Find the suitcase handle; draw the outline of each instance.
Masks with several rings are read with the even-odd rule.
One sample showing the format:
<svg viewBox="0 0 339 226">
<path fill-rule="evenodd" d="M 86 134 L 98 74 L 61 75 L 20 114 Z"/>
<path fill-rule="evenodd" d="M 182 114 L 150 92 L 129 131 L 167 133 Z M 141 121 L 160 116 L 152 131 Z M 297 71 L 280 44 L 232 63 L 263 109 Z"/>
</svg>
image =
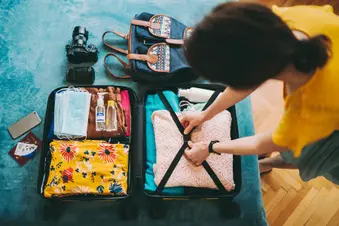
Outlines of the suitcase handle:
<svg viewBox="0 0 339 226">
<path fill-rule="evenodd" d="M 144 175 L 143 174 L 143 169 L 145 150 L 145 145 L 144 141 L 145 137 L 145 113 L 144 109 L 142 105 L 135 105 L 134 108 L 134 118 L 132 130 L 133 136 L 132 146 L 133 150 L 133 161 L 134 159 L 133 165 L 135 168 L 135 175 L 138 180 L 143 181 L 142 179 Z"/>
</svg>

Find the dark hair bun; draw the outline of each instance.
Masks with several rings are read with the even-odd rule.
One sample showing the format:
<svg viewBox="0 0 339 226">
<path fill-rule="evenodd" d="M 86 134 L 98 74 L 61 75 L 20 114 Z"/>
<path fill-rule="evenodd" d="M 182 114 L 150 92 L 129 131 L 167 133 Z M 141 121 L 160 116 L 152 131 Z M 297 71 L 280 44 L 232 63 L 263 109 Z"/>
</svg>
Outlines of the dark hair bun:
<svg viewBox="0 0 339 226">
<path fill-rule="evenodd" d="M 298 41 L 294 57 L 294 64 L 297 70 L 305 73 L 309 73 L 319 68 L 324 67 L 328 60 L 330 55 L 330 51 L 329 47 L 330 41 L 328 37 L 324 35 L 319 35 L 313 37 L 309 39 L 298 40 Z"/>
</svg>

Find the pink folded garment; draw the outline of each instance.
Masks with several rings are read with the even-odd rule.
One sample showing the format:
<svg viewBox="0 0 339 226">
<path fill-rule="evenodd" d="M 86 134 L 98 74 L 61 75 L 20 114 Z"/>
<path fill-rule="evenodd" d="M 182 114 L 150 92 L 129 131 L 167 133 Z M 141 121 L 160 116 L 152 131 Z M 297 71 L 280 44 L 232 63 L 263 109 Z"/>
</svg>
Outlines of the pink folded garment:
<svg viewBox="0 0 339 226">
<path fill-rule="evenodd" d="M 160 110 L 153 113 L 152 118 L 155 136 L 156 148 L 156 164 L 154 165 L 155 183 L 158 186 L 174 158 L 177 153 L 183 144 L 183 138 L 176 125 L 171 117 L 169 112 L 165 110 Z M 196 166 L 183 156 L 182 157 L 167 182 L 165 187 L 184 186 L 217 189 L 216 185 L 203 167 L 204 166 Z M 231 115 L 228 111 L 224 111 L 195 129 L 191 136 L 193 142 L 218 140 L 221 142 L 226 142 L 230 140 Z M 207 161 L 224 186 L 226 190 L 230 191 L 234 189 L 233 170 L 233 155 L 229 154 L 222 154 L 220 155 L 212 154 L 208 157 Z"/>
<path fill-rule="evenodd" d="M 124 109 L 126 121 L 127 130 L 126 132 L 126 136 L 130 136 L 131 130 L 131 119 L 130 104 L 130 100 L 128 90 L 123 90 L 120 92 L 121 98 L 121 102 L 123 110 Z"/>
</svg>

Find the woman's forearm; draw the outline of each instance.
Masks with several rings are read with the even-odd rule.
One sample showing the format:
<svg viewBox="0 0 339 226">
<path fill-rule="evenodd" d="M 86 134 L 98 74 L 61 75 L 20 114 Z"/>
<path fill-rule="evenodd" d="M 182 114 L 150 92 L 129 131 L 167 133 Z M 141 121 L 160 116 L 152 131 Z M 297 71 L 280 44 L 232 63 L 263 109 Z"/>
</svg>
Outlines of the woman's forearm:
<svg viewBox="0 0 339 226">
<path fill-rule="evenodd" d="M 213 145 L 213 149 L 215 152 L 222 153 L 227 153 L 237 155 L 251 155 L 256 154 L 256 155 L 273 152 L 276 151 L 282 151 L 285 149 L 283 148 L 278 146 L 273 143 L 272 138 L 272 133 L 265 133 L 263 134 L 258 134 L 253 136 L 241 138 L 233 140 L 227 142 L 217 143 Z"/>
<path fill-rule="evenodd" d="M 204 111 L 204 116 L 206 120 L 208 120 L 212 118 L 219 113 L 224 110 L 227 109 L 245 98 L 251 94 L 256 88 L 251 89 L 247 90 L 235 90 L 231 87 L 227 87 L 224 91 L 214 102 L 209 108 Z"/>
</svg>

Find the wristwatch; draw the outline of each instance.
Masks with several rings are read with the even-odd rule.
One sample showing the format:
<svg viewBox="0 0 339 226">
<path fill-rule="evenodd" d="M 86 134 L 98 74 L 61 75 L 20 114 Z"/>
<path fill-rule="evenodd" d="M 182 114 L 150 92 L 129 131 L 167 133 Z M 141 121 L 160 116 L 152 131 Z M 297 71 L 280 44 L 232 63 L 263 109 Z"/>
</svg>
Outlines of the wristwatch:
<svg viewBox="0 0 339 226">
<path fill-rule="evenodd" d="M 213 150 L 213 146 L 215 143 L 219 143 L 219 141 L 217 140 L 213 140 L 215 141 L 211 141 L 208 147 L 209 153 L 214 153 L 215 154 L 222 155 L 220 153 L 216 152 Z"/>
</svg>

